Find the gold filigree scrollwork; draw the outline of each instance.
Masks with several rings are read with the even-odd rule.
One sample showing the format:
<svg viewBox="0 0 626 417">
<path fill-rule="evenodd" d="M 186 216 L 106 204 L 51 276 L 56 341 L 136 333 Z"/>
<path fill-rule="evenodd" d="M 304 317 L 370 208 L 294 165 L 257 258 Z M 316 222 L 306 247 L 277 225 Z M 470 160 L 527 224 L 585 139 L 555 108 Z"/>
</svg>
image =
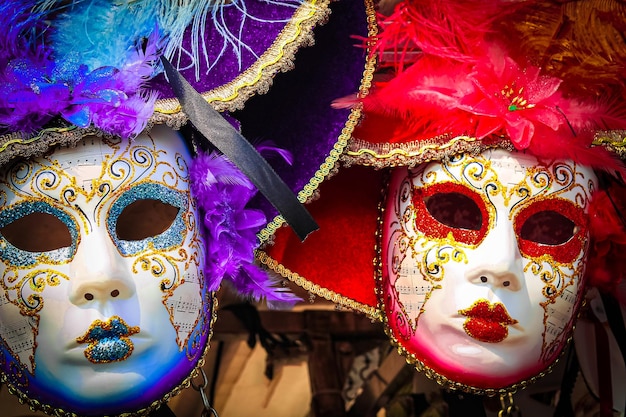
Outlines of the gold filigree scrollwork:
<svg viewBox="0 0 626 417">
<path fill-rule="evenodd" d="M 181 276 L 177 263 L 184 263 L 188 258 L 187 252 L 181 247 L 178 252 L 179 257 L 177 258 L 162 251 L 152 251 L 137 257 L 133 263 L 132 268 L 133 273 L 138 273 L 140 268 L 144 271 L 148 271 L 156 278 L 166 277 L 161 282 L 161 290 L 170 293 L 179 283 Z M 171 269 L 173 273 L 166 273 Z"/>
<path fill-rule="evenodd" d="M 17 271 L 12 268 L 7 268 L 2 280 L 2 286 L 9 301 L 19 307 L 23 315 L 30 316 L 36 315 L 43 307 L 44 302 L 41 293 L 49 286 L 58 286 L 64 280 L 69 281 L 69 277 L 57 271 L 47 269 L 30 271 L 20 278 Z"/>
</svg>

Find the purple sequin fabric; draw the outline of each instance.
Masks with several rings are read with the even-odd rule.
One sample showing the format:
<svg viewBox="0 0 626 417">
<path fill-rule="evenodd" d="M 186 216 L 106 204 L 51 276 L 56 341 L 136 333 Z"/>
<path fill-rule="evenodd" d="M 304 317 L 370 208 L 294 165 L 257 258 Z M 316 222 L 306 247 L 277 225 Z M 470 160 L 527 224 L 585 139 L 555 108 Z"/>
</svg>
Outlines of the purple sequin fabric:
<svg viewBox="0 0 626 417">
<path fill-rule="evenodd" d="M 196 90 L 203 93 L 232 81 L 241 73 L 251 66 L 272 44 L 296 11 L 299 1 L 295 0 L 280 2 L 272 2 L 270 7 L 265 1 L 248 1 L 237 4 L 233 3 L 222 7 L 213 24 L 205 29 L 204 39 L 200 41 L 199 48 L 206 47 L 206 53 L 200 51 L 199 59 L 193 62 L 189 55 L 182 53 L 175 54 L 171 61 Z M 151 82 L 151 88 L 158 91 L 160 99 L 173 98 L 174 94 L 162 73 Z M 192 32 L 188 27 L 181 47 L 185 51 L 193 51 Z M 236 35 L 236 39 L 231 37 Z"/>
</svg>

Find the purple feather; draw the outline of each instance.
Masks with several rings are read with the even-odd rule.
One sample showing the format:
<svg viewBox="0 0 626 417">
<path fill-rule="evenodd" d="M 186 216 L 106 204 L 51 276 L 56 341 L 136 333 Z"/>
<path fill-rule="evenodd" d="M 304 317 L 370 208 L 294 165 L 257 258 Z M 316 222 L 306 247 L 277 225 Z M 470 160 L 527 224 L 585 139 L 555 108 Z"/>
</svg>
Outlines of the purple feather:
<svg viewBox="0 0 626 417">
<path fill-rule="evenodd" d="M 97 68 L 92 71 L 80 63 L 80 57 L 70 54 L 63 57 L 51 56 L 48 48 L 44 49 L 43 40 L 45 13 L 30 13 L 35 1 L 9 1 L 0 7 L 0 23 L 9 28 L 0 38 L 0 129 L 7 132 L 20 131 L 31 133 L 39 129 L 59 115 L 78 127 L 96 126 L 105 132 L 126 137 L 136 135 L 143 130 L 152 114 L 156 97 L 144 89 L 147 80 L 154 75 L 159 60 L 160 40 L 156 26 L 144 46 L 139 44 L 128 54 L 126 62 L 122 68 L 106 67 Z"/>
<path fill-rule="evenodd" d="M 267 140 L 259 143 L 254 146 L 260 154 L 266 157 L 271 156 L 275 154 L 283 159 L 287 164 L 292 165 L 293 163 L 293 155 L 287 150 L 275 146 L 273 142 Z"/>
<path fill-rule="evenodd" d="M 247 178 L 224 156 L 213 153 L 208 155 L 200 154 L 194 161 L 190 169 L 191 189 L 200 209 L 205 236 L 206 260 L 205 270 L 208 282 L 209 290 L 216 291 L 224 280 L 233 286 L 239 294 L 257 300 L 265 299 L 270 307 L 291 306 L 300 299 L 281 287 L 276 286 L 276 282 L 270 278 L 268 274 L 254 263 L 254 252 L 258 246 L 257 234 L 266 222 L 264 214 L 259 210 L 246 209 L 246 206 L 256 191 Z"/>
</svg>

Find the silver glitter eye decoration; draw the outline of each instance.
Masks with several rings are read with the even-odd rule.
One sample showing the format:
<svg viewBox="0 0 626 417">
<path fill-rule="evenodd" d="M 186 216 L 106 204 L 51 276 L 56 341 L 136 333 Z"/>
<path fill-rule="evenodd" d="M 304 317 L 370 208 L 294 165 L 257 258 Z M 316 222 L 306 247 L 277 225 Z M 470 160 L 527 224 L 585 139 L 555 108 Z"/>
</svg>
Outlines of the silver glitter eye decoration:
<svg viewBox="0 0 626 417">
<path fill-rule="evenodd" d="M 53 263 L 60 263 L 71 260 L 76 251 L 76 247 L 78 239 L 78 226 L 70 215 L 62 210 L 43 201 L 34 201 L 30 202 L 24 202 L 4 208 L 0 212 L 0 258 L 15 266 L 28 266 L 38 263 L 43 253 L 47 260 Z"/>
<path fill-rule="evenodd" d="M 188 202 L 187 194 L 157 183 L 141 183 L 124 192 L 112 205 L 107 218 L 107 228 L 109 233 L 122 255 L 130 256 L 146 250 L 151 247 L 155 249 L 167 249 L 181 245 L 184 239 L 186 229 L 183 219 L 183 213 L 187 212 Z"/>
</svg>

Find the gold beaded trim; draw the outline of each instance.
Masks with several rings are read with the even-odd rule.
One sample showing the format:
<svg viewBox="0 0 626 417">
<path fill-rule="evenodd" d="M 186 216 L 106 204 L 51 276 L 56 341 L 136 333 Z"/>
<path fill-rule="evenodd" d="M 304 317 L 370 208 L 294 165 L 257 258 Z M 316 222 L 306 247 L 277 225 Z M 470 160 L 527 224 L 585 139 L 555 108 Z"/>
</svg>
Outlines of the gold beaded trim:
<svg viewBox="0 0 626 417">
<path fill-rule="evenodd" d="M 65 126 L 61 127 L 48 128 L 38 131 L 36 135 L 29 135 L 21 132 L 17 132 L 0 136 L 0 166 L 4 165 L 13 158 L 17 156 L 28 158 L 43 155 L 52 145 L 65 145 L 69 146 L 73 145 L 86 135 L 91 134 L 103 137 L 103 133 L 94 128 L 86 129 L 82 129 L 75 126 Z"/>
<path fill-rule="evenodd" d="M 616 153 L 621 159 L 626 159 L 626 130 L 613 130 L 611 131 L 606 131 L 598 132 L 595 136 L 593 142 L 594 145 L 601 145 L 606 147 L 611 151 Z"/>
<path fill-rule="evenodd" d="M 460 153 L 478 154 L 489 148 L 498 147 L 509 150 L 513 150 L 513 145 L 508 139 L 502 138 L 498 142 L 486 145 L 476 138 L 468 136 L 460 136 L 452 138 L 445 134 L 425 140 L 415 141 L 404 143 L 371 143 L 355 138 L 351 139 L 347 150 L 342 157 L 342 162 L 347 165 L 359 165 L 370 166 L 380 169 L 388 167 L 408 166 L 412 167 L 426 162 L 445 159 Z"/>
<path fill-rule="evenodd" d="M 262 250 L 258 250 L 256 254 L 257 260 L 271 270 L 283 277 L 288 279 L 304 289 L 324 298 L 334 303 L 363 313 L 377 321 L 381 321 L 382 319 L 380 311 L 374 307 L 364 304 L 358 302 L 329 290 L 309 281 L 305 278 L 287 268 L 273 259 Z"/>
<path fill-rule="evenodd" d="M 499 142 L 486 145 L 476 138 L 467 136 L 459 136 L 451 139 L 449 135 L 444 134 L 429 139 L 404 143 L 372 143 L 353 137 L 350 141 L 347 149 L 341 159 L 346 166 L 357 165 L 371 166 L 379 169 L 389 167 L 407 166 L 412 167 L 423 163 L 447 158 L 459 153 L 465 153 L 478 154 L 489 148 L 499 147 L 511 151 L 515 149 L 510 140 L 503 137 Z M 595 136 L 592 144 L 596 146 L 604 146 L 610 151 L 616 154 L 622 159 L 626 159 L 626 130 L 599 131 Z"/>
<path fill-rule="evenodd" d="M 358 107 L 352 110 L 337 141 L 322 164 L 315 174 L 297 195 L 299 201 L 304 204 L 312 199 L 316 193 L 320 184 L 325 180 L 329 178 L 337 172 L 337 165 L 340 158 L 345 149 L 352 134 L 361 117 L 361 109 Z M 376 58 L 368 54 L 359 90 L 359 96 L 363 97 L 367 95 L 371 86 L 376 64 Z M 285 223 L 284 217 L 278 215 L 259 232 L 258 236 L 261 243 L 267 242 L 274 235 L 275 231 Z M 365 0 L 366 11 L 368 27 L 368 35 L 370 38 L 374 36 L 378 33 L 374 5 L 372 0 Z"/>
<path fill-rule="evenodd" d="M 287 71 L 292 68 L 295 55 L 300 47 L 314 44 L 313 29 L 316 25 L 325 22 L 330 14 L 329 4 L 331 0 L 309 0 L 302 3 L 296 10 L 292 18 L 285 26 L 273 43 L 251 66 L 241 73 L 232 81 L 201 94 L 217 111 L 233 111 L 243 108 L 245 102 L 253 95 L 266 93 L 269 89 L 273 82 L 273 78 L 277 73 Z M 179 127 L 187 121 L 186 115 L 182 111 L 179 101 L 175 98 L 157 100 L 151 123 L 158 124 L 166 124 L 174 128 Z"/>
<path fill-rule="evenodd" d="M 204 365 L 206 355 L 210 347 L 210 342 L 213 336 L 213 331 L 217 316 L 218 302 L 215 291 L 210 294 L 213 302 L 209 328 L 209 332 L 205 349 L 192 372 L 178 385 L 160 399 L 155 401 L 145 408 L 129 413 L 125 413 L 102 417 L 138 417 L 145 416 L 149 414 L 191 385 L 191 380 L 200 375 L 200 370 Z M 20 403 L 28 405 L 32 411 L 41 411 L 51 416 L 58 417 L 81 417 L 74 413 L 45 404 L 39 402 L 30 398 L 17 388 L 10 384 L 4 373 L 0 373 L 0 383 L 6 384 L 10 394 L 17 396 Z"/>
</svg>

